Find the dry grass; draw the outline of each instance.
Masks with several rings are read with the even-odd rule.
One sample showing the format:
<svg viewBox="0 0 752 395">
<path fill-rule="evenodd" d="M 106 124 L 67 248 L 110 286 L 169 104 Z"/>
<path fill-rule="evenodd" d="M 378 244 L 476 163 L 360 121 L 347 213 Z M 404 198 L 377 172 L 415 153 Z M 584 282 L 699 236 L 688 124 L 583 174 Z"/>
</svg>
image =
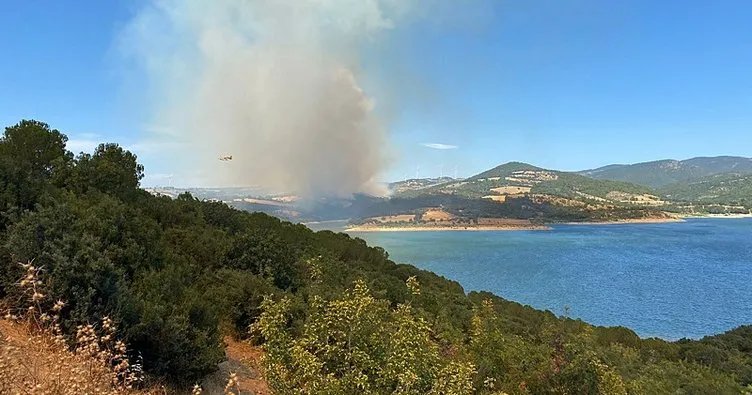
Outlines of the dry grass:
<svg viewBox="0 0 752 395">
<path fill-rule="evenodd" d="M 451 221 L 455 219 L 455 216 L 447 212 L 440 209 L 428 209 L 422 216 L 422 221 L 435 221 L 439 222 L 446 221 Z"/>
<path fill-rule="evenodd" d="M 4 319 L 0 319 L 0 394 L 29 394 L 62 395 L 95 394 L 165 394 L 177 392 L 164 386 L 145 385 L 141 364 L 132 364 L 127 355 L 126 345 L 116 337 L 117 329 L 111 320 L 106 317 L 99 323 L 78 326 L 72 348 L 67 342 L 58 323 L 60 315 L 65 308 L 64 301 L 57 301 L 49 311 L 43 311 L 42 306 L 46 298 L 39 275 L 42 269 L 29 264 L 22 264 L 27 273 L 18 283 L 24 297 L 22 303 L 15 303 L 16 309 L 8 309 Z M 229 372 L 225 385 L 220 391 L 225 394 L 241 394 L 240 380 L 234 372 Z M 203 394 L 202 389 L 198 386 L 193 388 L 192 394 Z M 263 384 L 255 383 L 258 389 Z"/>
<path fill-rule="evenodd" d="M 502 195 L 513 195 L 526 194 L 531 192 L 532 187 L 522 186 L 505 186 L 501 187 L 490 189 L 490 191 Z"/>
<path fill-rule="evenodd" d="M 379 223 L 401 223 L 413 221 L 415 219 L 415 215 L 407 214 L 403 214 L 399 215 L 395 215 L 378 217 L 373 217 L 368 219 L 369 221 Z"/>
<path fill-rule="evenodd" d="M 506 201 L 507 196 L 505 195 L 486 195 L 488 196 L 483 196 L 484 199 L 489 199 L 493 201 L 499 202 L 503 202 Z"/>
<path fill-rule="evenodd" d="M 76 348 L 70 351 L 61 335 L 38 331 L 26 322 L 16 323 L 3 320 L 0 325 L 4 338 L 0 347 L 0 394 L 104 394 L 167 393 L 158 389 L 148 390 L 136 390 L 133 386 L 138 384 L 137 378 L 127 364 L 127 360 L 118 358 L 122 349 L 102 347 L 102 339 L 108 335 L 94 334 L 93 328 L 87 326 L 81 330 Z"/>
<path fill-rule="evenodd" d="M 0 393 L 7 394 L 130 394 L 141 385 L 143 379 L 140 365 L 131 365 L 126 355 L 126 345 L 115 338 L 116 328 L 110 319 L 105 317 L 97 327 L 92 325 L 78 326 L 74 346 L 69 347 L 59 325 L 59 315 L 65 307 L 64 301 L 57 301 L 49 312 L 41 308 L 45 295 L 39 275 L 42 270 L 29 263 L 22 265 L 26 272 L 18 284 L 26 300 L 14 310 L 9 309 L 1 328 L 4 336 L 0 349 Z"/>
</svg>

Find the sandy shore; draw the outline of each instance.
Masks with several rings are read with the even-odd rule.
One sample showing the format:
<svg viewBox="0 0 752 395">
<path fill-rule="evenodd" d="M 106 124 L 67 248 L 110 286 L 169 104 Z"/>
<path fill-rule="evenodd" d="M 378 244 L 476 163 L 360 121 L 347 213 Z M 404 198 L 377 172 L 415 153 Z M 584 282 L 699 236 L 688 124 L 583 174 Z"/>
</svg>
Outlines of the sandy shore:
<svg viewBox="0 0 752 395">
<path fill-rule="evenodd" d="M 712 218 L 733 219 L 748 218 L 752 218 L 752 214 L 697 214 L 693 215 L 682 215 L 682 218 Z"/>
<path fill-rule="evenodd" d="M 569 225 L 597 225 L 620 224 L 645 224 L 662 223 L 666 223 L 685 222 L 685 218 L 676 217 L 671 218 L 652 218 L 630 219 L 626 219 L 611 221 L 604 221 L 582 222 L 577 222 L 563 223 Z"/>
<path fill-rule="evenodd" d="M 349 221 L 346 219 L 339 219 L 337 220 L 328 220 L 318 221 L 300 222 L 300 224 L 305 225 L 318 225 L 322 224 L 339 223 L 345 223 Z"/>
<path fill-rule="evenodd" d="M 395 227 L 367 226 L 356 226 L 345 229 L 345 232 L 409 232 L 432 231 L 512 231 L 535 230 L 551 230 L 550 226 L 540 225 L 532 225 L 528 226 L 417 226 Z"/>
<path fill-rule="evenodd" d="M 408 232 L 431 231 L 510 231 L 533 230 L 551 230 L 552 228 L 547 225 L 499 225 L 495 226 L 491 225 L 449 226 L 393 226 L 363 225 L 346 228 L 344 232 Z M 667 218 L 652 218 L 626 219 L 611 221 L 578 222 L 560 223 L 562 225 L 601 225 L 624 224 L 649 224 L 670 223 L 685 222 L 685 217 L 676 216 Z M 747 216 L 741 215 L 734 218 L 752 217 L 752 215 Z M 730 218 L 730 216 L 724 216 L 721 218 Z M 703 218 L 709 218 L 705 216 Z"/>
</svg>

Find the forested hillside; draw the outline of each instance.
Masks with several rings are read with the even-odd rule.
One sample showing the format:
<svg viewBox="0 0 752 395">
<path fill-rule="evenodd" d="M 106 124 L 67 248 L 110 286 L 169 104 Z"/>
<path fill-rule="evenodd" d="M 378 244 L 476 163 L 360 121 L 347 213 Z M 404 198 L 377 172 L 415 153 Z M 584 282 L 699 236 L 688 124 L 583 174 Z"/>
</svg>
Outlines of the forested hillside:
<svg viewBox="0 0 752 395">
<path fill-rule="evenodd" d="M 482 198 L 491 195 L 504 195 L 533 194 L 546 195 L 583 200 L 611 201 L 614 193 L 625 195 L 637 195 L 653 193 L 650 188 L 629 183 L 604 180 L 598 180 L 573 173 L 544 169 L 521 162 L 509 162 L 460 181 L 454 180 L 428 188 L 406 191 L 398 196 L 410 197 L 433 193 L 454 194 L 474 199 Z"/>
<path fill-rule="evenodd" d="M 66 150 L 66 136 L 41 122 L 25 120 L 6 128 L 0 143 L 0 295 L 10 307 L 23 307 L 17 280 L 26 274 L 18 264 L 31 261 L 41 269 L 43 308 L 51 309 L 57 300 L 66 302 L 59 313 L 62 331 L 72 339 L 78 324 L 98 323 L 106 316 L 111 317 L 133 360 L 138 359 L 149 376 L 186 389 L 216 368 L 223 358 L 223 334 L 247 339 L 261 346 L 266 356 L 264 366 L 268 383 L 277 393 L 336 394 L 471 394 L 657 394 L 662 393 L 721 394 L 743 393 L 752 382 L 752 326 L 707 339 L 674 342 L 640 338 L 627 328 L 601 328 L 517 304 L 487 293 L 465 293 L 459 284 L 413 266 L 392 262 L 387 252 L 355 238 L 326 231 L 318 232 L 262 214 L 237 211 L 221 203 L 200 201 L 185 193 L 175 199 L 154 196 L 138 188 L 144 171 L 134 155 L 116 144 L 101 144 L 94 152 L 74 155 Z"/>
<path fill-rule="evenodd" d="M 611 165 L 581 172 L 580 174 L 600 180 L 611 180 L 634 183 L 655 188 L 659 188 L 686 181 L 718 174 L 735 173 L 752 173 L 752 158 L 728 156 L 720 156 L 718 157 L 698 157 L 685 160 L 662 160 L 625 165 Z"/>
<path fill-rule="evenodd" d="M 660 189 L 659 192 L 669 200 L 681 202 L 689 202 L 701 204 L 707 204 L 711 203 L 737 205 L 747 207 L 752 207 L 752 174 L 745 174 L 732 173 L 728 174 L 719 174 L 690 180 L 675 184 L 672 184 Z"/>
</svg>

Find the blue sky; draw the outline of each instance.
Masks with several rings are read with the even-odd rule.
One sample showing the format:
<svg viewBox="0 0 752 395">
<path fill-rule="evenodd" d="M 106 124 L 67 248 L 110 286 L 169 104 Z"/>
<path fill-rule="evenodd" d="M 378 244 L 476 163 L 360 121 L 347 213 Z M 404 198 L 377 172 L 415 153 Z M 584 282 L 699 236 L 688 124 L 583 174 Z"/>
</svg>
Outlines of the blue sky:
<svg viewBox="0 0 752 395">
<path fill-rule="evenodd" d="M 444 174 L 465 176 L 514 159 L 561 170 L 578 170 L 613 163 L 626 163 L 669 158 L 681 159 L 696 156 L 727 155 L 752 156 L 752 23 L 752 1 L 622 1 L 572 0 L 568 1 L 498 1 L 491 18 L 440 27 L 418 24 L 396 30 L 391 47 L 363 67 L 387 77 L 401 76 L 411 82 L 390 125 L 396 160 L 387 175 L 390 180 L 415 175 L 418 166 L 421 176 Z M 72 151 L 89 150 L 99 141 L 116 141 L 135 150 L 151 174 L 170 172 L 169 164 L 160 162 L 159 152 L 142 141 L 147 116 L 136 92 L 143 88 L 114 51 L 113 42 L 118 31 L 132 16 L 136 1 L 8 1 L 0 17 L 0 125 L 9 126 L 24 118 L 41 119 L 70 136 Z M 455 149 L 431 149 L 421 143 L 452 145 Z"/>
</svg>

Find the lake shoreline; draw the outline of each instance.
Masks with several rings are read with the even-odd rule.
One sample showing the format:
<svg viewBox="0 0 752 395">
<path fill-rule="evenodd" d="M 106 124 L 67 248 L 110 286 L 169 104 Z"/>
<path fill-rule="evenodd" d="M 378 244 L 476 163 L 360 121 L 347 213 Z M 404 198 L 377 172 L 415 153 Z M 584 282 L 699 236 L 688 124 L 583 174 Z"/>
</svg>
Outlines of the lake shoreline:
<svg viewBox="0 0 752 395">
<path fill-rule="evenodd" d="M 649 224 L 670 223 L 685 222 L 686 220 L 680 217 L 670 217 L 668 218 L 650 218 L 628 219 L 609 221 L 573 222 L 551 223 L 540 225 L 478 225 L 460 226 L 452 225 L 448 226 L 444 225 L 426 226 L 394 226 L 362 225 L 352 226 L 344 229 L 345 232 L 416 232 L 439 231 L 512 231 L 553 230 L 552 226 L 559 225 L 580 225 L 584 226 L 601 225 L 636 224 Z"/>
<path fill-rule="evenodd" d="M 696 214 L 694 215 L 682 215 L 681 218 L 690 219 L 733 219 L 752 218 L 752 214 Z"/>
<path fill-rule="evenodd" d="M 533 231 L 531 230 L 539 231 L 552 230 L 551 226 L 543 225 L 532 225 L 528 226 L 415 226 L 393 227 L 369 226 L 356 226 L 344 229 L 345 232 L 354 232 L 358 233 L 365 232 L 422 232 L 439 231 L 443 232 L 450 231 Z"/>
<path fill-rule="evenodd" d="M 562 225 L 607 225 L 630 224 L 650 224 L 673 223 L 686 222 L 685 218 L 677 217 L 673 217 L 671 218 L 651 218 L 631 219 L 627 219 L 611 221 L 601 221 L 581 222 L 577 222 L 559 223 Z"/>
</svg>

